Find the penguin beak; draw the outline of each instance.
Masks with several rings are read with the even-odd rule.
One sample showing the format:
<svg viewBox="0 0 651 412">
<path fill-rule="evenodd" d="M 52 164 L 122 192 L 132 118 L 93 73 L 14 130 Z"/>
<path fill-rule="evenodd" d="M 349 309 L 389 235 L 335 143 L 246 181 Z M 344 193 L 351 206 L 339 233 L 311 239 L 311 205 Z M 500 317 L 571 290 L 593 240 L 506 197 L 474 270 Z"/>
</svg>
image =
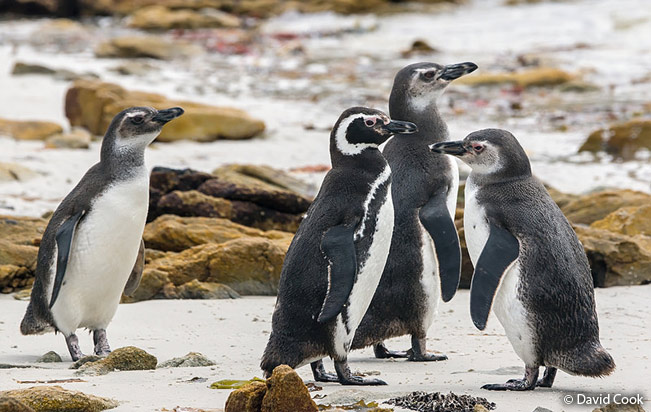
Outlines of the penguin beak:
<svg viewBox="0 0 651 412">
<path fill-rule="evenodd" d="M 177 117 L 181 116 L 185 111 L 179 107 L 169 108 L 170 109 L 159 110 L 153 118 L 153 120 L 158 122 L 164 124 L 172 120 Z"/>
<path fill-rule="evenodd" d="M 458 78 L 462 76 L 470 73 L 476 70 L 478 67 L 477 65 L 471 62 L 466 62 L 462 63 L 450 65 L 445 66 L 443 71 L 439 78 L 445 80 L 450 81 Z"/>
<path fill-rule="evenodd" d="M 391 120 L 390 122 L 383 125 L 381 129 L 389 134 L 412 134 L 418 132 L 418 127 L 414 123 L 402 121 Z"/>
<path fill-rule="evenodd" d="M 464 155 L 467 151 L 464 145 L 463 141 L 456 141 L 454 142 L 442 142 L 429 145 L 429 147 L 432 152 L 457 156 Z"/>
</svg>

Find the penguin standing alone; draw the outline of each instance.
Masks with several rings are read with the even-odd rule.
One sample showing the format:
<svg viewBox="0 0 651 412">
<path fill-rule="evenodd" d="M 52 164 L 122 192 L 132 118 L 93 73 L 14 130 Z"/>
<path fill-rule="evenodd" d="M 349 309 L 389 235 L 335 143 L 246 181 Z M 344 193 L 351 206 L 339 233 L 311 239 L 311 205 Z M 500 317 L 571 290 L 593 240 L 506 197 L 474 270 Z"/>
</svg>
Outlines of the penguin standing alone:
<svg viewBox="0 0 651 412">
<path fill-rule="evenodd" d="M 445 355 L 426 353 L 426 336 L 436 314 L 440 294 L 446 303 L 454 296 L 460 280 L 461 254 L 458 237 L 454 224 L 458 187 L 458 169 L 454 160 L 446 156 L 429 153 L 428 144 L 448 140 L 447 126 L 438 111 L 437 100 L 451 81 L 476 70 L 477 66 L 471 62 L 443 66 L 433 63 L 416 63 L 399 70 L 395 78 L 389 102 L 390 113 L 392 117 L 418 124 L 419 131 L 412 136 L 398 135 L 387 144 L 383 152 L 392 170 L 393 182 L 392 193 L 395 209 L 395 226 L 388 260 L 372 302 L 355 336 L 353 350 L 372 345 L 377 358 L 405 357 L 413 361 L 434 361 L 448 359 Z M 407 352 L 388 351 L 382 340 L 406 334 L 411 334 L 411 350 Z"/>
<path fill-rule="evenodd" d="M 488 129 L 471 133 L 463 141 L 438 143 L 431 146 L 431 150 L 456 156 L 473 168 L 465 188 L 464 228 L 470 258 L 475 268 L 470 291 L 471 316 L 476 328 L 484 330 L 489 313 L 493 309 L 516 353 L 525 363 L 526 371 L 523 379 L 512 379 L 504 384 L 488 384 L 481 388 L 492 390 L 531 390 L 538 386 L 551 388 L 558 368 L 574 375 L 599 377 L 610 374 L 616 368 L 613 359 L 600 344 L 592 276 L 585 252 L 570 224 L 540 182 L 532 176 L 530 164 L 526 154 L 514 136 L 505 130 Z M 540 366 L 546 366 L 543 378 L 537 381 Z"/>
<path fill-rule="evenodd" d="M 387 258 L 393 227 L 393 205 L 391 199 L 391 169 L 377 147 L 396 133 L 408 134 L 418 130 L 413 123 L 393 121 L 380 111 L 359 107 L 344 110 L 331 132 L 330 145 L 332 168 L 326 176 L 319 192 L 299 228 L 289 248 L 282 269 L 277 300 L 272 318 L 272 332 L 262 358 L 261 367 L 267 376 L 281 363 L 296 368 L 310 362 L 315 380 L 352 385 L 378 385 L 386 383 L 380 380 L 352 375 L 347 364 L 347 357 L 354 334 L 368 307 L 378 283 Z M 335 362 L 336 375 L 326 373 L 321 359 L 329 355 Z"/>
<path fill-rule="evenodd" d="M 100 162 L 91 167 L 76 186 L 64 199 L 54 213 L 43 235 L 38 254 L 36 274 L 30 301 L 20 327 L 24 335 L 44 333 L 52 329 L 63 334 L 72 359 L 76 361 L 83 356 L 75 331 L 81 327 L 93 330 L 94 354 L 103 356 L 111 352 L 106 335 L 106 328 L 116 312 L 122 293 L 130 294 L 138 287 L 144 264 L 144 245 L 142 238 L 148 209 L 149 183 L 148 171 L 144 162 L 144 150 L 158 135 L 165 124 L 184 113 L 181 107 L 158 111 L 148 107 L 133 107 L 120 112 L 112 121 L 102 141 Z"/>
</svg>

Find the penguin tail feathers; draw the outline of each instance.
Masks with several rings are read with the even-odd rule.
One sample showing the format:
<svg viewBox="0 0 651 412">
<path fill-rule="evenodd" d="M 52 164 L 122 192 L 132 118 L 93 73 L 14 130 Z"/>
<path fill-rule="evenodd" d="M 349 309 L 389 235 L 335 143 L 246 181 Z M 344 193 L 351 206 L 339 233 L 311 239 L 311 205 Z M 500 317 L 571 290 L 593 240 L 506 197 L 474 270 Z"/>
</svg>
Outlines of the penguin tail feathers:
<svg viewBox="0 0 651 412">
<path fill-rule="evenodd" d="M 43 334 L 49 332 L 53 330 L 52 326 L 48 323 L 38 318 L 35 314 L 31 302 L 30 302 L 28 306 L 24 317 L 21 322 L 20 326 L 20 330 L 23 335 Z"/>
<path fill-rule="evenodd" d="M 614 371 L 616 366 L 614 360 L 610 354 L 603 348 L 599 342 L 596 342 L 577 348 L 572 356 L 573 360 L 570 365 L 563 368 L 568 372 L 575 375 L 594 377 L 603 377 L 609 375 Z"/>
</svg>

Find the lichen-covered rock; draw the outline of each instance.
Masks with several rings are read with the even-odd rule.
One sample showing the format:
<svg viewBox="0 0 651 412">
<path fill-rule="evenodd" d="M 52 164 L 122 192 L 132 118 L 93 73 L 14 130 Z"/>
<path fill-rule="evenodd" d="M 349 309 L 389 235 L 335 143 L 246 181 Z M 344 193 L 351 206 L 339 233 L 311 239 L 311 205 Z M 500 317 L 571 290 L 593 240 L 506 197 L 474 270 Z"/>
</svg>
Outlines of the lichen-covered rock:
<svg viewBox="0 0 651 412">
<path fill-rule="evenodd" d="M 117 407 L 119 403 L 114 400 L 86 394 L 76 391 L 65 389 L 59 386 L 37 386 L 29 388 L 5 391 L 0 393 L 0 397 L 6 397 L 15 399 L 30 407 L 36 412 L 97 412 Z"/>
<path fill-rule="evenodd" d="M 631 236 L 642 235 L 651 236 L 651 200 L 647 205 L 641 206 L 631 206 L 621 208 L 611 213 L 604 218 L 594 222 L 590 226 L 593 228 L 606 230 L 617 233 Z"/>
<path fill-rule="evenodd" d="M 615 124 L 606 129 L 600 129 L 593 132 L 589 135 L 587 139 L 579 149 L 579 152 L 585 151 L 594 152 L 604 151 L 619 158 L 628 159 L 632 159 L 640 148 L 645 148 L 651 151 L 651 119 L 633 119 L 627 122 Z"/>
<path fill-rule="evenodd" d="M 280 365 L 275 368 L 271 376 L 267 381 L 267 390 L 262 402 L 261 412 L 292 411 L 295 412 L 316 412 L 318 409 L 314 401 L 312 400 L 308 390 L 302 380 L 292 368 L 286 365 Z"/>
<path fill-rule="evenodd" d="M 475 73 L 456 80 L 456 83 L 474 86 L 496 86 L 508 84 L 512 84 L 523 88 L 553 86 L 565 83 L 575 79 L 575 76 L 560 69 L 545 67 L 540 67 L 529 69 L 518 72 L 496 73 Z"/>
<path fill-rule="evenodd" d="M 146 30 L 196 29 L 203 28 L 217 28 L 221 27 L 232 28 L 236 28 L 240 26 L 241 22 L 239 18 L 233 15 L 218 10 L 210 9 L 204 9 L 197 11 L 186 9 L 173 10 L 167 7 L 160 5 L 154 5 L 139 9 L 130 16 L 128 26 Z"/>
<path fill-rule="evenodd" d="M 84 149 L 88 149 L 90 147 L 91 137 L 90 133 L 86 130 L 82 128 L 74 128 L 70 132 L 52 135 L 45 140 L 45 148 L 50 148 Z"/>
<path fill-rule="evenodd" d="M 263 399 L 267 391 L 267 386 L 265 382 L 254 381 L 232 392 L 227 399 L 224 411 L 227 412 L 260 412 L 261 410 Z"/>
<path fill-rule="evenodd" d="M 82 365 L 75 373 L 77 375 L 87 375 L 94 376 L 107 374 L 113 371 L 149 370 L 156 369 L 157 360 L 156 357 L 137 347 L 129 346 L 114 350 L 106 358 L 93 362 L 89 362 Z"/>
<path fill-rule="evenodd" d="M 183 42 L 168 40 L 159 36 L 125 36 L 121 37 L 116 37 L 101 43 L 95 48 L 95 56 L 102 58 L 150 58 L 164 60 L 170 60 L 176 58 L 186 58 L 195 55 L 200 54 L 202 50 L 198 46 Z"/>
<path fill-rule="evenodd" d="M 34 412 L 34 409 L 33 409 L 21 402 L 16 399 L 0 395 L 0 412 Z"/>
<path fill-rule="evenodd" d="M 291 233 L 279 231 L 264 231 L 238 224 L 226 219 L 197 217 L 182 217 L 171 215 L 164 215 L 146 225 L 143 237 L 148 248 L 159 249 L 157 250 L 179 252 L 205 243 L 224 243 L 231 240 L 247 237 L 258 237 L 273 240 L 278 240 L 289 243 L 292 237 Z"/>
<path fill-rule="evenodd" d="M 47 220 L 36 218 L 5 216 L 0 216 L 0 292 L 5 293 L 10 293 L 14 291 L 32 285 L 36 262 L 40 240 L 47 224 Z"/>
<path fill-rule="evenodd" d="M 40 357 L 35 361 L 38 363 L 55 363 L 62 362 L 62 359 L 59 354 L 53 351 L 49 351 Z"/>
<path fill-rule="evenodd" d="M 641 192 L 625 189 L 623 190 L 606 190 L 583 195 L 574 200 L 567 202 L 561 209 L 568 219 L 575 224 L 590 224 L 596 221 L 604 218 L 609 214 L 625 206 L 641 206 L 651 204 L 651 195 Z"/>
<path fill-rule="evenodd" d="M 185 112 L 183 116 L 166 125 L 157 139 L 160 143 L 185 139 L 206 142 L 218 139 L 249 139 L 259 134 L 266 128 L 262 121 L 251 117 L 244 111 L 234 108 L 213 106 L 193 102 L 169 100 L 158 94 L 126 90 L 118 85 L 91 80 L 77 80 L 67 92 L 65 103 L 65 112 L 72 126 L 83 126 L 96 135 L 103 136 L 114 116 L 122 110 L 134 106 L 150 106 L 160 109 L 176 106 L 184 107 Z"/>
<path fill-rule="evenodd" d="M 198 367 L 213 366 L 217 364 L 213 361 L 212 361 L 206 357 L 202 354 L 197 352 L 190 352 L 184 356 L 171 359 L 162 363 L 157 367 L 161 368 L 182 367 Z"/>
<path fill-rule="evenodd" d="M 651 237 L 642 235 L 630 236 L 582 225 L 573 226 L 584 247 L 589 260 L 596 286 L 603 287 L 646 284 L 651 282 Z"/>
<path fill-rule="evenodd" d="M 63 132 L 63 128 L 57 123 L 46 121 L 29 121 L 4 119 L 0 118 L 0 135 L 6 135 L 18 140 L 43 140 L 52 135 Z"/>
<path fill-rule="evenodd" d="M 613 403 L 609 403 L 609 404 L 593 410 L 592 412 L 645 412 L 641 405 L 635 404 Z"/>
</svg>

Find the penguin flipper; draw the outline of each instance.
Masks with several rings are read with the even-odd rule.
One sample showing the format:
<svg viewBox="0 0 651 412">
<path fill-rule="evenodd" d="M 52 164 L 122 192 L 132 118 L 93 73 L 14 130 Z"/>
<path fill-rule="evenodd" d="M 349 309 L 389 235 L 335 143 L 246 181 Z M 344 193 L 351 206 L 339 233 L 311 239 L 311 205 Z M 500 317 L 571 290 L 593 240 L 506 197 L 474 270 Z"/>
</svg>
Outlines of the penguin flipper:
<svg viewBox="0 0 651 412">
<path fill-rule="evenodd" d="M 61 288 L 69 260 L 70 252 L 74 235 L 79 222 L 85 213 L 85 210 L 81 210 L 63 222 L 58 229 L 55 236 L 57 247 L 56 273 L 53 286 L 52 294 L 48 308 L 52 308 L 57 298 Z"/>
<path fill-rule="evenodd" d="M 335 318 L 341 311 L 347 301 L 352 290 L 357 273 L 357 262 L 354 244 L 354 226 L 339 225 L 331 228 L 326 231 L 321 242 L 321 249 L 330 263 L 329 270 L 328 289 L 319 315 L 317 321 L 320 323 L 325 323 Z"/>
<path fill-rule="evenodd" d="M 492 306 L 493 299 L 502 277 L 513 264 L 519 256 L 519 242 L 509 231 L 490 222 L 489 227 L 489 236 L 477 262 L 472 278 L 470 296 L 470 311 L 474 325 L 480 330 L 484 330 L 490 310 Z"/>
<path fill-rule="evenodd" d="M 448 211 L 446 193 L 440 193 L 431 197 L 427 203 L 420 209 L 419 214 L 420 221 L 430 235 L 434 243 L 438 263 L 438 267 L 441 285 L 441 295 L 444 302 L 450 301 L 455 294 L 459 285 L 461 268 L 461 250 L 458 236 L 454 222 Z"/>
<path fill-rule="evenodd" d="M 142 276 L 144 268 L 145 260 L 145 249 L 144 240 L 141 240 L 140 248 L 139 249 L 137 259 L 132 270 L 130 275 L 124 288 L 124 294 L 131 297 L 138 287 L 140 283 Z"/>
</svg>

